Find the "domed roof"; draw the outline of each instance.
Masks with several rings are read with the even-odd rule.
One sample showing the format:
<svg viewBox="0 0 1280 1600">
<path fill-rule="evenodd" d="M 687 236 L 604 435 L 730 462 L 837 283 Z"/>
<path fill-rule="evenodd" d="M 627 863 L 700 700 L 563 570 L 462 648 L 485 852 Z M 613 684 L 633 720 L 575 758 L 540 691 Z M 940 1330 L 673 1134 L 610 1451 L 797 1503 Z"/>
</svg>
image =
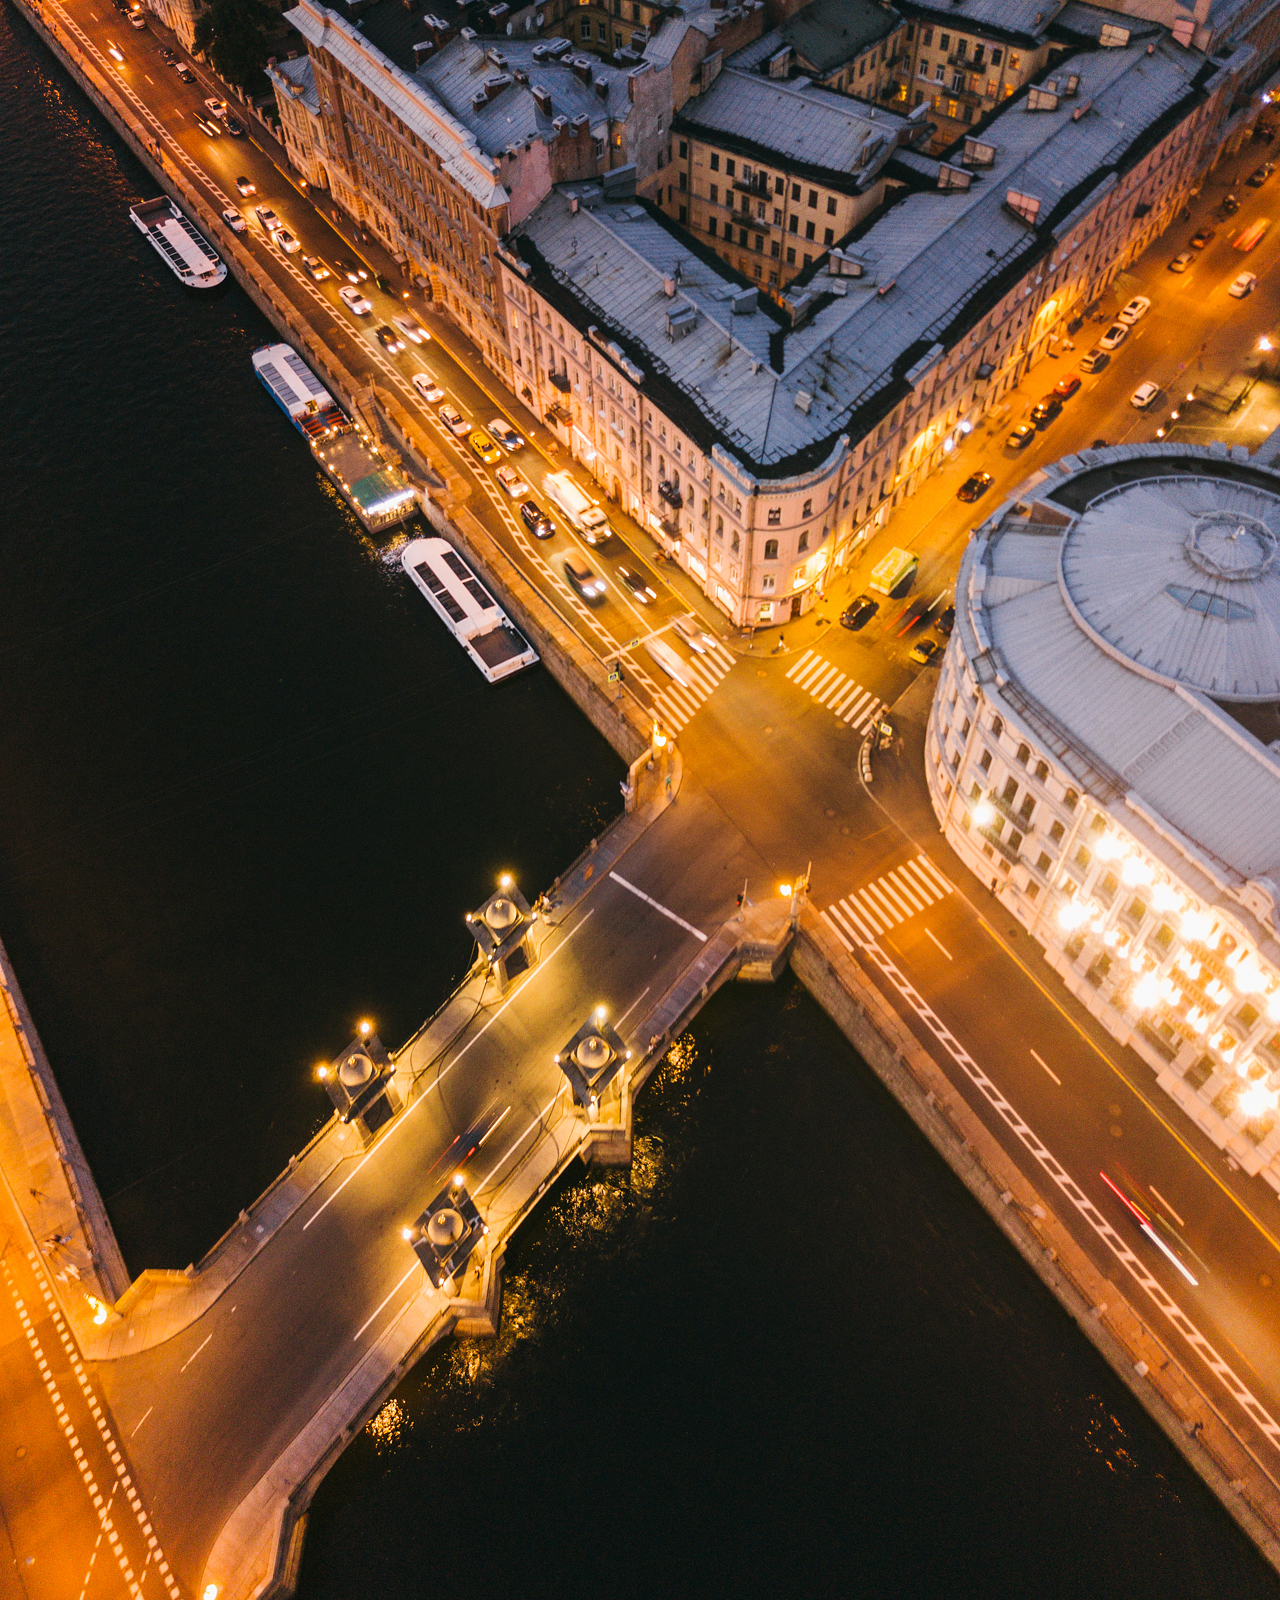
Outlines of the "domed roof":
<svg viewBox="0 0 1280 1600">
<path fill-rule="evenodd" d="M 1171 474 L 1125 484 L 1093 499 L 1061 542 L 1060 587 L 1074 618 L 1107 652 L 1128 662 L 1146 676 L 1167 684 L 1180 683 L 1223 701 L 1280 701 L 1280 497 L 1259 487 L 1215 477 Z"/>
</svg>

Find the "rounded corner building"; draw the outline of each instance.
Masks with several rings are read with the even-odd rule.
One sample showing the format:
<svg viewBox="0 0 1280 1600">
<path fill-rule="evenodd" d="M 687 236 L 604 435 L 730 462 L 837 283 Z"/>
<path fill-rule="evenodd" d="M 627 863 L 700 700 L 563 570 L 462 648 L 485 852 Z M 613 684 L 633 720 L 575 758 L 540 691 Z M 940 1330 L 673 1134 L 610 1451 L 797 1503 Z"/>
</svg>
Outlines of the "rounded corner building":
<svg viewBox="0 0 1280 1600">
<path fill-rule="evenodd" d="M 1236 1162 L 1280 1188 L 1280 472 L 1221 446 L 1149 445 L 1083 451 L 1036 475 L 977 529 L 963 557 L 956 587 L 956 616 L 929 722 L 925 759 L 932 802 L 948 842 L 1032 934 L 1071 992 L 1156 1072 L 1158 1083 Z"/>
</svg>

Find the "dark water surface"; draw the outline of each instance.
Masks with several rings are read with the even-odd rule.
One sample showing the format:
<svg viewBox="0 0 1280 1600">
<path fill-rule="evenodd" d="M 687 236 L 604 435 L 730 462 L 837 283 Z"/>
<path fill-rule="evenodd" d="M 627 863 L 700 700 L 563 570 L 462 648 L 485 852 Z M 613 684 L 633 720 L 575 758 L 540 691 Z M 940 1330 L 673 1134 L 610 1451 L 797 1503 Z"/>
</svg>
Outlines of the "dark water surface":
<svg viewBox="0 0 1280 1600">
<path fill-rule="evenodd" d="M 0 372 L 11 441 L 0 549 L 3 762 L 0 766 L 0 932 L 9 948 L 133 1270 L 197 1258 L 326 1114 L 308 1069 L 368 1013 L 396 1044 L 437 1005 L 470 956 L 459 918 L 508 866 L 535 892 L 561 870 L 616 808 L 620 764 L 543 671 L 492 692 L 333 496 L 248 366 L 270 331 L 235 288 L 213 301 L 185 296 L 125 215 L 153 187 L 10 9 L 0 6 Z M 571 1175 L 515 1243 L 499 1340 L 445 1345 L 415 1372 L 321 1488 L 304 1557 L 303 1600 L 429 1596 L 460 1586 L 487 1595 L 1276 1596 L 1280 1585 L 815 1007 L 791 982 L 719 995 L 642 1097 L 632 1174 Z"/>
</svg>

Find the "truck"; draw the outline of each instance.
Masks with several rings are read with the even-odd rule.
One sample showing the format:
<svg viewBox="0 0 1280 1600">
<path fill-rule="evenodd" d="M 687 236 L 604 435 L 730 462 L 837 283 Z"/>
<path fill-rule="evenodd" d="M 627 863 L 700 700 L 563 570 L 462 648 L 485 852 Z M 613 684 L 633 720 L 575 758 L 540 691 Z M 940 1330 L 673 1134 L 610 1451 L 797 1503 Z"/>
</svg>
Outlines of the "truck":
<svg viewBox="0 0 1280 1600">
<path fill-rule="evenodd" d="M 612 531 L 606 516 L 599 504 L 588 496 L 565 472 L 547 474 L 542 481 L 546 495 L 560 509 L 589 545 L 596 546 L 603 544 L 609 537 Z"/>
<path fill-rule="evenodd" d="M 883 557 L 872 570 L 869 580 L 868 588 L 892 597 L 898 597 L 907 591 L 918 567 L 919 559 L 916 554 L 895 547 Z"/>
</svg>

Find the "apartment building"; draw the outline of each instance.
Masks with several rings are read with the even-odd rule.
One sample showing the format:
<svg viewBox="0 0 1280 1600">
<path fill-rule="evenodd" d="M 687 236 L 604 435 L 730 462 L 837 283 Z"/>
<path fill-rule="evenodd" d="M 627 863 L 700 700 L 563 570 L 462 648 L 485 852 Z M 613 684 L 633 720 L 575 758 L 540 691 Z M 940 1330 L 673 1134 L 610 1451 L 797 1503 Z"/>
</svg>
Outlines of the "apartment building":
<svg viewBox="0 0 1280 1600">
<path fill-rule="evenodd" d="M 766 625 L 804 613 L 831 573 L 963 442 L 967 432 L 1049 348 L 1067 320 L 1099 293 L 1182 205 L 1213 151 L 1251 52 L 1220 66 L 1155 30 L 1123 47 L 1078 51 L 1060 78 L 1015 95 L 949 163 L 899 147 L 890 158 L 903 187 L 850 245 L 825 249 L 774 302 L 692 231 L 650 205 L 609 199 L 598 183 L 561 187 L 512 231 L 499 257 L 518 390 L 597 479 L 602 491 L 647 527 L 717 605 L 738 625 Z"/>
<path fill-rule="evenodd" d="M 658 199 L 664 210 L 747 278 L 780 290 L 880 205 L 885 192 L 884 170 L 893 152 L 928 132 L 918 123 L 800 79 L 782 81 L 734 66 L 721 73 L 708 91 L 687 103 L 674 125 L 674 160 Z"/>
<path fill-rule="evenodd" d="M 310 57 L 303 56 L 283 61 L 270 60 L 266 69 L 272 84 L 278 109 L 283 141 L 291 163 L 308 185 L 323 189 L 327 186 L 324 162 L 324 130 Z"/>
<path fill-rule="evenodd" d="M 769 45 L 760 58 L 767 60 L 769 76 L 784 78 L 800 73 L 821 87 L 874 101 L 885 98 L 891 82 L 891 64 L 904 44 L 906 19 L 885 0 L 813 0 L 765 35 Z"/>
</svg>

